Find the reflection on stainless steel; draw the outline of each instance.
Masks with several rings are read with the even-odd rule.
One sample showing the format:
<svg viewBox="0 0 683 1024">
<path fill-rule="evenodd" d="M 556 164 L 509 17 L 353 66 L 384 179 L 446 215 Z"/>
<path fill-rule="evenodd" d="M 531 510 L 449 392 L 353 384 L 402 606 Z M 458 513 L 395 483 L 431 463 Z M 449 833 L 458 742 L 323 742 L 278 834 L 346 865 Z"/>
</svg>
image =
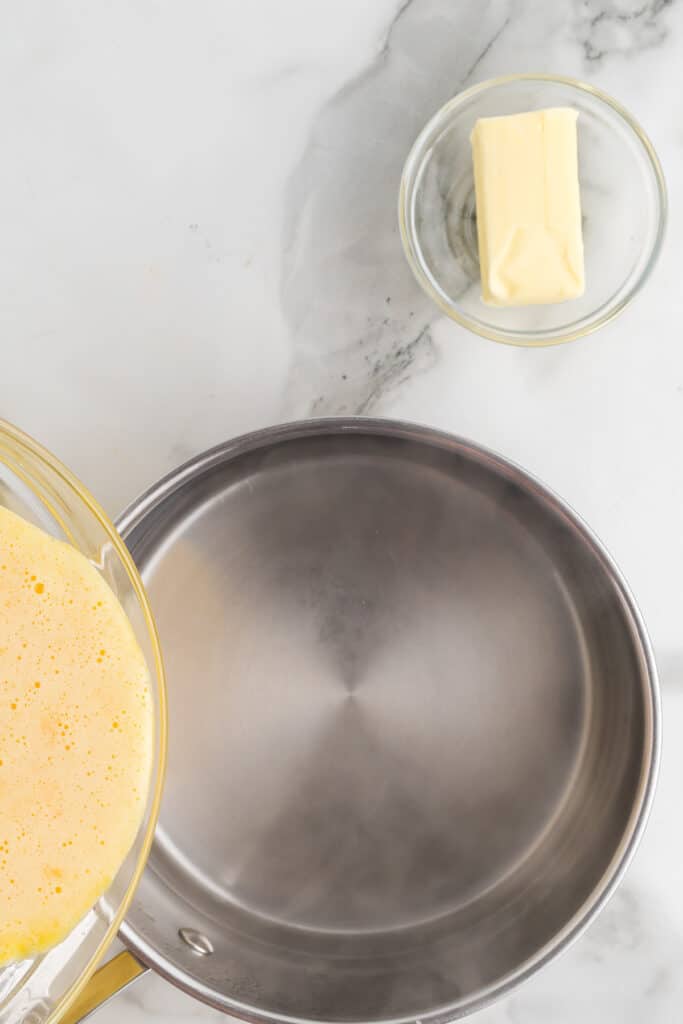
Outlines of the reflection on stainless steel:
<svg viewBox="0 0 683 1024">
<path fill-rule="evenodd" d="M 607 897 L 639 837 L 651 796 L 658 749 L 656 680 L 647 640 L 632 601 L 607 555 L 567 508 L 522 472 L 468 443 L 408 425 L 353 420 L 311 422 L 261 432 L 206 454 L 161 483 L 124 516 L 120 527 L 144 577 L 158 624 L 168 670 L 171 730 L 166 790 L 153 855 L 122 934 L 131 949 L 177 984 L 223 1009 L 265 1019 L 279 1016 L 334 1021 L 453 1017 L 504 991 L 568 941 Z M 215 955 L 199 957 L 178 934 L 189 926 L 206 939 Z"/>
<path fill-rule="evenodd" d="M 212 954 L 214 950 L 211 942 L 205 935 L 191 928 L 181 928 L 177 931 L 180 937 L 196 954 L 203 956 Z"/>
</svg>

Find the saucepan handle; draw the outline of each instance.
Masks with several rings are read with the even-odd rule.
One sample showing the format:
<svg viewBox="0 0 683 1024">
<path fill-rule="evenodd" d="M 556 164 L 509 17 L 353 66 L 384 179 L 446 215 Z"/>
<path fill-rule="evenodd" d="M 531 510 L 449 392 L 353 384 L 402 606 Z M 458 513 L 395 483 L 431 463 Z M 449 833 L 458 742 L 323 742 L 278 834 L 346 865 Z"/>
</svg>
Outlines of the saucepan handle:
<svg viewBox="0 0 683 1024">
<path fill-rule="evenodd" d="M 96 971 L 92 976 L 73 1004 L 60 1019 L 60 1024 L 79 1024 L 116 994 L 149 969 L 141 963 L 128 951 L 124 950 Z"/>
</svg>

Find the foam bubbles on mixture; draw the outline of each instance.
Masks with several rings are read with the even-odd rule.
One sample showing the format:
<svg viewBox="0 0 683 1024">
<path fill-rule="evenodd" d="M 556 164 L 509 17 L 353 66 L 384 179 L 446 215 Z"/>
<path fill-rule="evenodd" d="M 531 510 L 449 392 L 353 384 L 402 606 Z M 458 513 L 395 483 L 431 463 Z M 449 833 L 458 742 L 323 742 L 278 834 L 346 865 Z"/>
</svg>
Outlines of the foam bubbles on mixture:
<svg viewBox="0 0 683 1024">
<path fill-rule="evenodd" d="M 153 711 L 147 666 L 132 629 L 116 597 L 94 567 L 75 548 L 59 542 L 5 509 L 0 507 L 0 907 L 0 963 L 47 948 L 62 939 L 106 890 L 132 845 L 142 820 L 149 781 L 152 755 Z"/>
</svg>

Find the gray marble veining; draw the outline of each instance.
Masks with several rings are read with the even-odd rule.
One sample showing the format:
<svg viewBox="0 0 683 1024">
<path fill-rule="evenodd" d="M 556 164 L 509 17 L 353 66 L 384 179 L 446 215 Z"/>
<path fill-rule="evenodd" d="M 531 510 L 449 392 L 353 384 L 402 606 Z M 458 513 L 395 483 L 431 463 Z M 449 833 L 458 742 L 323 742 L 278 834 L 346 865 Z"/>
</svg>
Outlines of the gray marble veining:
<svg viewBox="0 0 683 1024">
<path fill-rule="evenodd" d="M 430 423 L 499 449 L 555 486 L 595 527 L 626 572 L 652 632 L 662 675 L 665 729 L 661 779 L 649 831 L 623 887 L 589 931 L 570 951 L 511 998 L 479 1015 L 480 1024 L 675 1024 L 683 1014 L 683 831 L 679 820 L 683 766 L 683 650 L 680 625 L 683 392 L 681 250 L 683 2 L 676 0 L 314 0 L 252 5 L 231 1 L 122 3 L 26 0 L 8 11 L 0 38 L 0 104 L 6 144 L 0 167 L 0 323 L 4 344 L 0 412 L 37 436 L 77 472 L 113 514 L 178 461 L 226 438 L 287 416 L 349 412 L 391 414 Z M 464 86 L 502 73 L 535 70 L 577 75 L 612 93 L 642 121 L 662 157 L 672 199 L 668 239 L 661 264 L 642 296 L 621 319 L 590 340 L 553 351 L 522 352 L 476 339 L 439 316 L 416 285 L 401 254 L 395 196 L 403 162 L 418 131 L 442 103 Z M 223 1018 L 147 977 L 93 1019 L 100 1024 L 199 1024 Z"/>
<path fill-rule="evenodd" d="M 414 376 L 438 368 L 439 353 L 428 327 L 437 314 L 410 279 L 401 250 L 396 218 L 396 194 L 403 162 L 421 126 L 449 97 L 476 81 L 502 71 L 529 69 L 528 50 L 533 51 L 534 70 L 558 69 L 571 74 L 593 74 L 592 65 L 618 55 L 633 58 L 667 40 L 669 0 L 635 4 L 577 0 L 569 5 L 503 0 L 479 4 L 454 4 L 449 0 L 409 0 L 399 6 L 379 50 L 366 70 L 341 88 L 316 114 L 306 147 L 290 179 L 285 200 L 286 219 L 282 277 L 282 304 L 290 326 L 293 352 L 287 411 L 291 415 L 377 412 L 394 389 Z"/>
</svg>

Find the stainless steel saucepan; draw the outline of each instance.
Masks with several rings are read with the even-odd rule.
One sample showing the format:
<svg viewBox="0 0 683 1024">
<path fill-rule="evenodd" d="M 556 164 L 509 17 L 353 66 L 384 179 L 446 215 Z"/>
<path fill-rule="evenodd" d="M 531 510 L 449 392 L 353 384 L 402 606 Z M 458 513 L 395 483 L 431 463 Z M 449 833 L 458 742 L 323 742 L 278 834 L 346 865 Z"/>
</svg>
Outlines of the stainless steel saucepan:
<svg viewBox="0 0 683 1024">
<path fill-rule="evenodd" d="M 639 613 L 616 566 L 587 528 L 563 502 L 512 464 L 463 440 L 407 424 L 352 419 L 312 421 L 269 429 L 223 445 L 195 459 L 152 488 L 122 517 L 119 527 L 143 575 L 158 624 L 169 677 L 170 753 L 164 800 L 152 855 L 120 935 L 129 951 L 103 969 L 80 1005 L 80 1014 L 148 966 L 206 1003 L 253 1022 L 451 1021 L 510 990 L 575 938 L 614 891 L 642 832 L 652 796 L 659 749 L 658 691 L 652 654 Z"/>
</svg>

